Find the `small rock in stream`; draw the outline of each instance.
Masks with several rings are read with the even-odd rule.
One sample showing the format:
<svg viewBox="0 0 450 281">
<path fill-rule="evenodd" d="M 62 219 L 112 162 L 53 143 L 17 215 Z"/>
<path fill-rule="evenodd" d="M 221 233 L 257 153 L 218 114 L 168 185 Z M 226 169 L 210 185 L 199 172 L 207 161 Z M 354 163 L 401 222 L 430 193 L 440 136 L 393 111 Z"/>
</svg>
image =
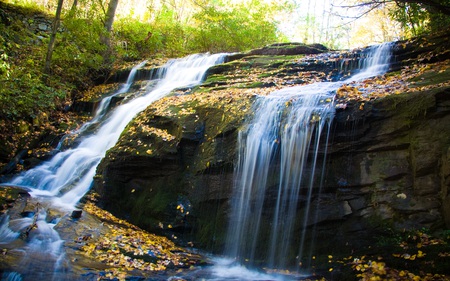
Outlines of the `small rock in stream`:
<svg viewBox="0 0 450 281">
<path fill-rule="evenodd" d="M 71 215 L 71 218 L 76 219 L 77 219 L 81 218 L 82 212 L 82 210 L 74 210 Z"/>
</svg>

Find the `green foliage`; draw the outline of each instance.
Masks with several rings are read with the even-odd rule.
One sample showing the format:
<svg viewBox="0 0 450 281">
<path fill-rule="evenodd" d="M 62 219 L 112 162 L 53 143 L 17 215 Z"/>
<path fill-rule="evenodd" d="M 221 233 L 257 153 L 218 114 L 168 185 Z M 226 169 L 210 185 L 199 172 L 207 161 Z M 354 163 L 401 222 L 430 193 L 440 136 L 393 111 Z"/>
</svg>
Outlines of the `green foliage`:
<svg viewBox="0 0 450 281">
<path fill-rule="evenodd" d="M 213 5 L 200 6 L 194 11 L 191 17 L 182 18 L 172 6 L 164 5 L 158 10 L 152 11 L 152 17 L 146 23 L 129 17 L 117 19 L 114 24 L 114 39 L 118 56 L 127 59 L 136 59 L 157 54 L 173 57 L 183 56 L 190 53 L 209 52 L 224 52 L 243 51 L 262 46 L 275 42 L 283 41 L 277 30 L 276 21 L 273 20 L 275 12 L 281 8 L 281 4 L 268 4 L 262 1 L 257 0 L 244 4 L 229 5 L 216 0 Z M 152 32 L 152 36 L 148 38 L 148 32 Z"/>
<path fill-rule="evenodd" d="M 102 52 L 105 48 L 100 42 L 100 36 L 103 32 L 102 23 L 97 17 L 97 12 L 82 11 L 87 15 L 91 14 L 92 18 L 79 18 L 76 13 L 69 14 L 63 19 L 63 23 L 57 35 L 56 44 L 53 55 L 52 68 L 52 75 L 44 77 L 42 73 L 44 59 L 48 43 L 48 34 L 42 33 L 35 34 L 35 30 L 28 28 L 35 24 L 32 17 L 25 21 L 10 15 L 8 25 L 0 24 L 0 82 L 3 86 L 0 90 L 0 118 L 12 120 L 26 120 L 30 121 L 42 112 L 50 113 L 61 106 L 66 98 L 70 98 L 68 94 L 75 88 L 82 89 L 87 87 L 94 73 L 98 73 L 103 66 Z M 29 16 L 40 14 L 39 10 L 32 10 L 28 5 L 26 9 L 21 7 L 17 12 Z"/>
<path fill-rule="evenodd" d="M 203 52 L 243 51 L 262 46 L 279 41 L 279 37 L 277 33 L 276 22 L 271 18 L 272 14 L 278 7 L 267 4 L 261 1 L 256 0 L 246 4 L 237 4 L 233 6 L 209 6 L 194 15 L 197 24 L 190 30 L 191 36 L 188 46 L 189 49 L 195 50 Z"/>
<path fill-rule="evenodd" d="M 114 35 L 113 40 L 115 44 L 115 49 L 118 56 L 128 60 L 138 60 L 149 56 L 156 47 L 155 40 L 149 36 L 149 32 L 152 32 L 152 28 L 149 24 L 130 18 L 123 18 L 115 21 L 114 27 L 117 30 Z"/>
<path fill-rule="evenodd" d="M 391 16 L 402 25 L 402 27 L 406 33 L 411 35 L 416 36 L 422 33 L 426 30 L 426 27 L 428 19 L 428 14 L 424 8 L 419 5 L 421 4 L 414 3 L 409 4 L 404 4 L 399 6 L 395 9 L 391 10 Z"/>
<path fill-rule="evenodd" d="M 100 38 L 103 33 L 103 26 L 100 20 L 95 18 L 87 19 L 68 16 L 63 19 L 63 32 L 58 33 L 54 50 L 52 63 L 54 73 L 63 77 L 65 81 L 70 81 L 77 87 L 83 86 L 86 76 L 95 73 L 104 67 L 102 55 L 106 48 L 101 42 Z"/>
<path fill-rule="evenodd" d="M 104 63 L 103 56 L 107 50 L 101 40 L 106 36 L 111 36 L 111 41 L 114 45 L 112 57 L 116 60 L 137 60 L 151 56 L 160 56 L 179 57 L 190 53 L 207 52 L 222 52 L 243 51 L 284 40 L 278 35 L 274 14 L 281 8 L 282 4 L 269 4 L 260 0 L 254 0 L 247 3 L 231 4 L 220 1 L 208 2 L 203 6 L 197 3 L 191 7 L 190 14 L 182 16 L 175 6 L 167 4 L 157 9 L 148 10 L 145 20 L 138 20 L 130 16 L 115 19 L 113 35 L 104 34 L 104 6 L 102 1 L 80 1 L 76 9 L 65 10 L 56 39 L 51 67 L 51 75 L 45 78 L 41 72 L 48 43 L 48 34 L 43 33 L 37 34 L 28 27 L 36 24 L 31 16 L 27 21 L 11 18 L 11 25 L 0 24 L 0 79 L 3 86 L 0 92 L 0 117 L 15 120 L 30 120 L 42 111 L 49 113 L 60 106 L 66 99 L 71 98 L 75 89 L 79 91 L 88 88 L 96 78 L 106 76 L 109 66 Z M 15 1 L 21 3 L 28 16 L 40 13 L 34 1 Z"/>
<path fill-rule="evenodd" d="M 36 1 L 28 0 L 12 0 L 14 1 L 9 1 L 13 4 L 19 6 L 24 9 L 21 11 L 23 11 L 26 9 L 30 11 L 35 11 L 41 9 Z"/>
<path fill-rule="evenodd" d="M 3 52 L 0 56 L 0 74 L 3 78 L 4 77 L 8 78 L 10 74 L 10 65 L 8 61 L 8 55 L 4 53 Z"/>
<path fill-rule="evenodd" d="M 115 33 L 113 39 L 116 46 L 117 55 L 121 58 L 128 60 L 135 60 L 158 54 L 164 55 L 172 57 L 184 55 L 187 53 L 183 42 L 185 38 L 184 34 L 186 27 L 176 18 L 175 11 L 164 5 L 154 16 L 154 19 L 150 22 L 145 23 L 133 18 L 129 17 L 117 19 L 114 24 Z M 151 36 L 148 35 L 151 31 Z"/>
<path fill-rule="evenodd" d="M 11 70 L 11 75 L 5 81 L 3 78 L 1 82 L 4 86 L 0 94 L 0 117 L 12 120 L 35 118 L 41 112 L 47 112 L 55 108 L 56 104 L 54 101 L 63 99 L 65 96 L 65 92 L 57 90 L 42 83 L 40 74 L 29 70 L 29 67 L 13 67 Z M 30 60 L 29 65 L 33 65 L 34 61 Z"/>
<path fill-rule="evenodd" d="M 55 108 L 60 100 L 64 98 L 66 92 L 59 87 L 54 87 L 47 85 L 42 82 L 42 76 L 41 71 L 43 63 L 43 55 L 46 49 L 41 40 L 27 30 L 24 22 L 10 18 L 11 23 L 7 26 L 0 24 L 0 66 L 0 83 L 2 86 L 0 90 L 0 118 L 11 120 L 26 120 L 30 121 L 42 112 L 47 112 Z"/>
<path fill-rule="evenodd" d="M 430 19 L 429 27 L 431 31 L 439 31 L 447 29 L 450 25 L 450 16 L 442 13 L 441 11 L 437 10 L 430 10 L 429 9 L 430 13 L 429 15 Z M 450 7 L 450 0 L 441 0 L 440 3 L 448 7 Z"/>
<path fill-rule="evenodd" d="M 175 11 L 167 6 L 163 6 L 162 8 L 151 23 L 153 27 L 154 31 L 154 41 L 156 46 L 158 50 L 170 57 L 177 56 L 181 56 L 186 54 L 190 52 L 185 48 L 185 40 L 189 39 L 186 33 L 187 25 L 182 22 L 177 16 Z"/>
<path fill-rule="evenodd" d="M 392 18 L 400 23 L 408 36 L 417 36 L 426 33 L 439 31 L 447 28 L 450 24 L 450 17 L 439 10 L 422 3 L 405 3 L 397 2 L 397 7 L 391 10 L 391 14 Z M 450 7 L 450 0 L 439 0 L 438 3 Z"/>
</svg>

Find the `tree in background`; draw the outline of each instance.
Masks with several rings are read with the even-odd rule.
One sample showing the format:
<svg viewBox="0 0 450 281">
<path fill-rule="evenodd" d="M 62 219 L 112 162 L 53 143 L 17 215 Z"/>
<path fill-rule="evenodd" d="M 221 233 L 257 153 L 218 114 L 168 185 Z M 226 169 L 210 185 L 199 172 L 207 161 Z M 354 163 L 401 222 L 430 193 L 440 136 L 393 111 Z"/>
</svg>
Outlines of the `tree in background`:
<svg viewBox="0 0 450 281">
<path fill-rule="evenodd" d="M 53 52 L 56 36 L 60 23 L 61 12 L 62 10 L 63 0 L 58 0 L 58 3 L 56 12 L 52 27 L 52 30 L 49 41 L 48 46 L 45 62 L 44 69 L 44 77 L 48 77 L 46 76 L 50 74 L 50 68 Z"/>
<path fill-rule="evenodd" d="M 353 46 L 361 47 L 377 43 L 381 43 L 385 42 L 394 41 L 405 37 L 404 27 L 390 15 L 395 7 L 395 3 L 389 3 L 387 4 L 378 6 L 365 14 L 365 16 L 357 19 L 357 24 L 351 22 L 352 31 L 349 35 L 349 43 Z"/>
<path fill-rule="evenodd" d="M 109 64 L 111 60 L 110 55 L 111 57 L 111 42 L 110 38 L 113 24 L 117 7 L 118 7 L 119 1 L 120 0 L 110 0 L 108 6 L 105 17 L 105 22 L 104 24 L 106 32 L 105 36 L 103 36 L 103 40 L 102 40 L 106 47 L 106 51 L 104 54 L 104 61 Z"/>
<path fill-rule="evenodd" d="M 118 15 L 114 25 L 114 35 L 117 42 L 122 42 L 127 44 L 117 44 L 116 49 L 125 59 L 136 59 L 148 56 L 160 55 L 172 57 L 201 52 L 222 52 L 243 51 L 263 46 L 272 43 L 287 40 L 278 31 L 276 16 L 278 12 L 287 8 L 284 2 L 267 3 L 267 1 L 255 0 L 244 1 L 234 4 L 223 1 L 190 0 L 190 1 L 170 0 L 162 1 L 159 6 L 154 3 L 157 1 L 150 1 L 146 13 L 138 17 L 122 16 Z M 145 40 L 149 31 L 154 35 L 149 40 Z"/>
<path fill-rule="evenodd" d="M 119 1 L 117 0 L 112 0 L 108 2 L 92 0 L 81 1 L 75 0 L 69 4 L 62 0 L 58 0 L 58 4 L 56 8 L 56 13 L 49 40 L 46 58 L 44 67 L 45 79 L 52 70 L 54 73 L 65 76 L 67 80 L 75 82 L 76 87 L 85 87 L 82 76 L 89 75 L 93 77 L 107 75 L 98 71 L 108 68 L 112 61 L 113 48 L 111 45 L 111 34 L 116 11 Z M 68 32 L 58 32 L 61 20 L 63 24 L 63 29 Z M 50 66 L 52 59 L 57 67 L 51 70 Z M 55 48 L 55 41 L 59 42 Z"/>
<path fill-rule="evenodd" d="M 217 1 L 215 5 L 199 5 L 200 9 L 193 17 L 195 21 L 190 31 L 190 39 L 187 45 L 189 49 L 197 49 L 203 52 L 208 51 L 216 52 L 227 51 L 242 51 L 259 47 L 282 40 L 282 38 L 277 29 L 277 23 L 274 18 L 278 10 L 282 9 L 282 6 L 277 5 L 258 0 L 254 0 L 246 3 L 232 4 L 226 5 Z"/>
<path fill-rule="evenodd" d="M 406 36 L 416 36 L 425 32 L 436 32 L 447 28 L 450 24 L 450 0 L 361 0 L 354 4 L 346 7 L 359 8 L 364 8 L 363 12 L 359 15 L 360 17 L 367 14 L 372 11 L 387 5 L 391 5 L 390 13 L 391 17 L 400 23 L 406 32 Z"/>
</svg>

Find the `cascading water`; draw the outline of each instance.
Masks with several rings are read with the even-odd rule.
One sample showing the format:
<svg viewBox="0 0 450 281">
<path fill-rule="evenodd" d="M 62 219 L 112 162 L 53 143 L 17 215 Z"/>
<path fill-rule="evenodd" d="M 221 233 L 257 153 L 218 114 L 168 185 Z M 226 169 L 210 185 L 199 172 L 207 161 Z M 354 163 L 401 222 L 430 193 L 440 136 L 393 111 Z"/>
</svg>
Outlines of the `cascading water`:
<svg viewBox="0 0 450 281">
<path fill-rule="evenodd" d="M 80 141 L 78 146 L 58 153 L 49 161 L 20 175 L 11 181 L 9 185 L 28 187 L 31 195 L 59 207 L 63 210 L 71 210 L 91 186 L 96 168 L 108 149 L 113 146 L 128 123 L 140 112 L 153 102 L 163 97 L 176 88 L 184 88 L 194 86 L 201 82 L 207 69 L 216 64 L 223 62 L 224 54 L 209 55 L 205 54 L 198 54 L 182 59 L 172 60 L 159 70 L 157 77 L 161 78 L 155 86 L 149 92 L 115 108 L 109 116 L 102 112 L 98 112 L 94 119 L 101 115 L 105 119 L 94 134 L 85 137 Z M 33 261 L 24 257 L 23 262 L 24 270 L 21 274 L 31 274 L 27 277 L 40 276 L 45 280 L 62 280 L 52 273 L 56 271 L 61 271 L 61 261 L 64 254 L 62 247 L 63 242 L 53 227 L 59 221 L 53 218 L 49 223 L 44 209 L 40 207 L 34 216 L 9 221 L 7 216 L 3 217 L 0 226 L 0 244 L 6 244 L 18 238 L 28 226 L 33 225 L 38 227 L 30 232 L 23 249 L 14 249 L 14 251 L 22 251 L 29 254 L 34 251 L 51 264 L 44 270 L 46 275 L 39 275 L 34 268 Z M 4 281 L 12 278 L 22 279 L 15 271 L 2 277 Z M 126 92 L 130 88 L 132 81 L 128 81 L 117 94 Z M 30 255 L 31 259 L 36 255 Z M 138 65 L 135 69 L 143 66 Z M 32 272 L 24 269 L 29 268 Z"/>
<path fill-rule="evenodd" d="M 52 196 L 59 204 L 71 207 L 87 192 L 92 183 L 96 168 L 108 149 L 114 145 L 127 124 L 133 119 L 136 114 L 143 110 L 151 103 L 163 97 L 176 88 L 193 86 L 200 82 L 206 70 L 213 65 L 221 62 L 225 55 L 218 54 L 214 55 L 194 55 L 184 59 L 170 61 L 160 71 L 166 77 L 160 80 L 153 90 L 148 93 L 118 107 L 114 111 L 103 123 L 97 132 L 83 139 L 77 147 L 59 153 L 49 161 L 33 169 L 28 171 L 11 181 L 12 185 L 25 186 L 32 188 L 32 195 L 44 194 Z"/>
<path fill-rule="evenodd" d="M 238 146 L 238 159 L 235 175 L 234 195 L 231 204 L 231 212 L 226 245 L 226 255 L 240 261 L 279 269 L 296 268 L 309 257 L 305 257 L 304 248 L 307 243 L 305 231 L 309 225 L 313 225 L 316 215 L 311 205 L 313 196 L 318 196 L 322 183 L 327 145 L 330 127 L 335 111 L 333 101 L 337 89 L 344 84 L 358 81 L 387 72 L 389 65 L 390 57 L 390 43 L 369 48 L 367 57 L 363 59 L 360 73 L 344 81 L 336 82 L 326 82 L 288 88 L 274 92 L 268 96 L 259 96 L 254 107 L 255 114 L 245 129 L 239 133 Z"/>
<path fill-rule="evenodd" d="M 78 135 L 82 133 L 88 129 L 93 125 L 99 122 L 106 114 L 110 105 L 112 98 L 122 94 L 127 93 L 134 82 L 134 79 L 138 70 L 147 64 L 147 60 L 144 61 L 134 66 L 131 70 L 127 78 L 127 81 L 115 92 L 113 94 L 103 98 L 102 99 L 99 104 L 92 119 L 84 124 L 78 129 L 70 133 L 69 135 Z M 59 150 L 64 142 L 61 140 L 56 149 Z"/>
</svg>

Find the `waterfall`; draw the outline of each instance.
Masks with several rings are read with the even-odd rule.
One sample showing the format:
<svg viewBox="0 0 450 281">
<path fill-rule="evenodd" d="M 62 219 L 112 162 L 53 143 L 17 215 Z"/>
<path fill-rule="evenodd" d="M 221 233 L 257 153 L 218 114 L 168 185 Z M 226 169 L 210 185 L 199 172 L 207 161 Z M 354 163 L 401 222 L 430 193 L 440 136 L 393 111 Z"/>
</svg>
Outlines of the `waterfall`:
<svg viewBox="0 0 450 281">
<path fill-rule="evenodd" d="M 98 123 L 106 114 L 110 105 L 112 98 L 122 94 L 127 93 L 134 82 L 134 79 L 138 70 L 147 64 L 147 60 L 144 61 L 134 66 L 131 70 L 127 78 L 127 80 L 117 91 L 110 95 L 102 98 L 98 106 L 92 119 L 84 124 L 78 129 L 66 136 L 65 137 L 72 135 L 78 135 L 84 132 L 88 129 L 93 125 Z M 56 149 L 60 150 L 64 141 L 64 137 L 58 145 Z"/>
<path fill-rule="evenodd" d="M 97 132 L 82 139 L 78 146 L 59 153 L 50 160 L 35 168 L 24 173 L 12 180 L 10 184 L 20 186 L 30 187 L 32 195 L 44 195 L 53 197 L 60 205 L 72 208 L 88 190 L 92 183 L 96 168 L 108 149 L 114 146 L 125 127 L 135 116 L 153 102 L 167 95 L 174 89 L 182 87 L 190 87 L 200 83 L 207 69 L 213 65 L 223 61 L 224 54 L 206 55 L 196 54 L 183 59 L 172 60 L 159 70 L 159 77 L 163 77 L 151 91 L 116 108 L 108 118 L 102 123 Z M 129 88 L 129 82 L 123 87 Z"/>
<path fill-rule="evenodd" d="M 49 202 L 54 207 L 59 207 L 63 210 L 71 210 L 91 186 L 96 168 L 108 149 L 115 145 L 127 124 L 140 112 L 153 102 L 165 96 L 175 89 L 195 86 L 201 82 L 208 68 L 223 61 L 225 54 L 210 55 L 206 54 L 197 54 L 181 59 L 172 60 L 159 70 L 157 77 L 161 77 L 156 85 L 148 92 L 117 107 L 108 115 L 98 111 L 94 119 L 102 114 L 102 122 L 96 132 L 83 138 L 76 147 L 58 153 L 53 158 L 37 167 L 23 173 L 12 180 L 9 185 L 28 187 L 34 200 L 46 202 L 44 205 L 36 204 L 36 206 L 44 206 Z M 17 239 L 26 229 L 27 239 L 22 247 L 14 247 L 11 251 L 20 253 L 23 258 L 19 266 L 20 272 L 5 273 L 0 279 L 4 280 L 22 280 L 21 275 L 28 278 L 35 277 L 40 280 L 60 280 L 65 276 L 68 262 L 65 257 L 63 246 L 64 242 L 54 228 L 59 219 L 52 218 L 51 220 L 47 218 L 47 207 L 43 208 L 39 207 L 32 217 L 26 217 L 10 220 L 6 215 L 0 218 L 0 246 L 8 244 Z M 116 94 L 125 93 L 132 85 L 133 72 L 128 81 Z M 142 67 L 143 63 L 134 68 Z"/>
<path fill-rule="evenodd" d="M 326 150 L 331 123 L 335 115 L 334 100 L 336 90 L 345 83 L 349 83 L 384 73 L 389 67 L 391 44 L 383 44 L 369 48 L 367 56 L 361 60 L 361 71 L 349 79 L 333 83 L 325 82 L 287 88 L 274 92 L 267 96 L 259 96 L 254 106 L 254 115 L 245 128 L 238 135 L 238 157 L 235 172 L 234 193 L 231 202 L 231 211 L 226 244 L 226 255 L 239 261 L 281 269 L 299 267 L 305 258 L 305 245 L 310 243 L 306 237 L 306 230 L 309 225 L 314 225 L 315 213 L 311 205 L 314 196 L 319 196 L 324 172 Z"/>
</svg>

